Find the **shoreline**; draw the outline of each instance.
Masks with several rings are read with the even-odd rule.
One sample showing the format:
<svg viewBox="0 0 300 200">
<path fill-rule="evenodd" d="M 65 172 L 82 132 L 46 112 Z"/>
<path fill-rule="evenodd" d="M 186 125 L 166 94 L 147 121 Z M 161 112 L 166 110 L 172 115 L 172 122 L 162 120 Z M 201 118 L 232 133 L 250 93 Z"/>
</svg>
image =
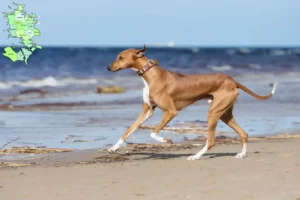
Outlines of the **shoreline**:
<svg viewBox="0 0 300 200">
<path fill-rule="evenodd" d="M 86 106 L 69 106 L 65 109 L 60 109 L 48 107 L 31 108 L 27 110 L 13 109 L 9 111 L 1 111 L 0 116 L 3 120 L 0 123 L 0 127 L 2 130 L 0 134 L 0 146 L 18 137 L 21 139 L 6 147 L 36 147 L 59 148 L 89 149 L 102 148 L 112 145 L 118 140 L 123 133 L 133 122 L 139 114 L 141 110 L 141 104 L 129 101 L 125 104 L 115 104 L 114 101 L 109 105 L 85 107 Z M 292 134 L 300 132 L 300 119 L 299 112 L 293 105 L 288 103 L 284 104 L 275 102 L 257 101 L 250 102 L 238 101 L 236 104 L 234 114 L 238 122 L 241 126 L 249 135 L 249 137 L 274 136 L 284 133 Z M 170 138 L 176 143 L 197 138 L 199 136 L 206 137 L 207 127 L 206 115 L 210 105 L 206 101 L 202 101 L 194 104 L 179 113 L 177 117 L 173 120 L 162 130 L 160 134 L 165 137 Z M 137 143 L 152 143 L 154 142 L 149 135 L 154 126 L 160 121 L 163 114 L 158 108 L 154 113 L 153 117 L 146 122 L 133 134 L 128 138 L 128 142 Z M 217 128 L 217 135 L 222 135 L 228 137 L 238 137 L 238 135 L 223 123 L 219 122 Z"/>
<path fill-rule="evenodd" d="M 9 168 L 45 166 L 49 167 L 54 166 L 70 166 L 80 164 L 86 164 L 101 163 L 103 162 L 95 159 L 103 158 L 105 163 L 124 161 L 134 161 L 134 158 L 131 158 L 131 152 L 141 152 L 142 155 L 144 150 L 149 153 L 158 152 L 174 152 L 188 149 L 196 152 L 202 148 L 206 141 L 206 137 L 199 136 L 193 139 L 184 139 L 183 141 L 171 144 L 149 143 L 135 143 L 125 142 L 126 145 L 120 148 L 117 152 L 113 153 L 107 152 L 107 148 L 83 149 L 51 148 L 41 148 L 19 147 L 5 148 L 0 150 L 0 168 L 5 169 Z M 249 145 L 259 143 L 273 142 L 277 143 L 289 141 L 295 141 L 300 142 L 300 133 L 296 133 L 294 134 L 282 134 L 274 136 L 249 137 L 248 141 Z M 238 137 L 228 137 L 221 135 L 216 135 L 216 146 L 236 145 L 241 146 L 242 143 Z"/>
</svg>

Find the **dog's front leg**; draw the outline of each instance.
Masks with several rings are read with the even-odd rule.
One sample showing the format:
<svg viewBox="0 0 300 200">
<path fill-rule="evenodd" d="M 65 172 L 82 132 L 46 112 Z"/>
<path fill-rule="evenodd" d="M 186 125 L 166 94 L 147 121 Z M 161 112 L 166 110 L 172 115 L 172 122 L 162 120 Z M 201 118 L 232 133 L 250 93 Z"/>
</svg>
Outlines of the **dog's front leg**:
<svg viewBox="0 0 300 200">
<path fill-rule="evenodd" d="M 172 143 L 174 142 L 170 139 L 167 139 L 158 135 L 159 131 L 170 121 L 177 115 L 177 111 L 175 110 L 167 110 L 165 111 L 164 112 L 163 119 L 161 121 L 155 128 L 151 134 L 151 138 L 160 142 L 168 143 Z"/>
<path fill-rule="evenodd" d="M 129 136 L 132 133 L 144 122 L 148 119 L 153 115 L 154 108 L 149 106 L 148 104 L 144 104 L 143 109 L 141 113 L 134 123 L 129 127 L 116 144 L 107 151 L 113 152 L 116 151 Z"/>
</svg>

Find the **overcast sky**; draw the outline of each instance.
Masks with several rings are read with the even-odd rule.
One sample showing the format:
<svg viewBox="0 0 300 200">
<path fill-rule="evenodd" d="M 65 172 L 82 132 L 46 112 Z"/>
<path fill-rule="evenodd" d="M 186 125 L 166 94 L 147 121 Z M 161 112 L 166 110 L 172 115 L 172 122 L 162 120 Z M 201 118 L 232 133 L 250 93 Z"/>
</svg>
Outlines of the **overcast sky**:
<svg viewBox="0 0 300 200">
<path fill-rule="evenodd" d="M 26 4 L 25 10 L 39 15 L 41 24 L 36 26 L 41 30 L 41 36 L 34 40 L 41 45 L 75 45 L 98 46 L 132 46 L 146 44 L 166 44 L 170 41 L 174 41 L 176 45 L 187 46 L 300 46 L 300 0 L 152 0 L 146 1 L 138 0 L 17 0 L 16 3 Z M 6 20 L 1 16 L 0 25 L 1 29 L 0 45 L 12 44 L 7 38 L 7 32 L 2 32 L 6 27 Z M 12 4 L 12 0 L 0 0 L 1 13 L 9 11 L 7 6 Z"/>
</svg>

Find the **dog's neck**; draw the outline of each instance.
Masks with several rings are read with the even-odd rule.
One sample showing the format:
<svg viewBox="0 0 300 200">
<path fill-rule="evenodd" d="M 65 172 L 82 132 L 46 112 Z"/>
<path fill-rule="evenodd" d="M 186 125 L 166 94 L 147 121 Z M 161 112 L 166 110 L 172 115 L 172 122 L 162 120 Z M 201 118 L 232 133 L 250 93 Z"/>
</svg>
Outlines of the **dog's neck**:
<svg viewBox="0 0 300 200">
<path fill-rule="evenodd" d="M 159 75 L 158 71 L 161 71 L 161 67 L 160 69 L 157 65 L 154 65 L 148 69 L 140 75 L 149 85 L 151 81 L 154 80 L 155 76 L 157 76 L 158 73 Z M 133 66 L 133 70 L 137 72 L 143 70 L 145 66 L 149 64 L 150 59 L 146 58 L 148 57 L 143 56 L 142 58 L 138 58 L 136 61 L 135 65 Z"/>
</svg>

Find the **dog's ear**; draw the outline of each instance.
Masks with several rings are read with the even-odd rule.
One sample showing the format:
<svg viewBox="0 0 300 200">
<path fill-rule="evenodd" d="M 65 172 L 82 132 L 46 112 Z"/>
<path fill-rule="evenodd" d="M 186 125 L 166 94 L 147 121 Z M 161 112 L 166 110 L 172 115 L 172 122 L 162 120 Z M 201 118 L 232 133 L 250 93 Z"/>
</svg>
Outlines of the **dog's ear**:
<svg viewBox="0 0 300 200">
<path fill-rule="evenodd" d="M 139 58 L 143 57 L 146 51 L 146 45 L 144 45 L 144 48 L 136 51 L 134 56 L 138 58 Z"/>
</svg>

